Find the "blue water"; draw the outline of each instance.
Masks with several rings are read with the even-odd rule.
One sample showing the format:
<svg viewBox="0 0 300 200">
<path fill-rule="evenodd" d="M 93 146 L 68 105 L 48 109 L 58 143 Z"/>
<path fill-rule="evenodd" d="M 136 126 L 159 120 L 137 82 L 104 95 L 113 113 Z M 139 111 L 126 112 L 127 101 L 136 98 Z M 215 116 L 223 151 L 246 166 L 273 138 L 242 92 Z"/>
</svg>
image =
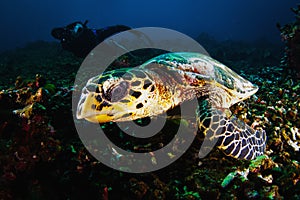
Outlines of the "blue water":
<svg viewBox="0 0 300 200">
<path fill-rule="evenodd" d="M 180 0 L 167 1 L 155 0 L 148 1 L 134 0 L 127 1 L 123 0 L 116 0 L 104 1 L 100 0 L 72 1 L 65 0 L 39 1 L 35 0 L 27 1 L 0 1 L 1 10 L 0 15 L 1 28 L 0 35 L 0 51 L 22 46 L 27 43 L 38 40 L 54 41 L 50 34 L 52 28 L 66 25 L 74 21 L 78 21 L 90 20 L 89 27 L 99 28 L 111 25 L 122 24 L 134 27 L 140 27 L 151 26 L 169 28 L 179 31 L 193 37 L 197 37 L 201 32 L 206 32 L 218 39 L 224 40 L 228 39 L 239 40 L 253 40 L 263 37 L 275 42 L 280 41 L 279 32 L 276 27 L 277 22 L 285 24 L 293 20 L 293 14 L 290 10 L 291 7 L 296 7 L 297 1 L 293 0 L 286 1 L 278 0 L 212 0 L 208 1 L 192 0 L 188 0 L 184 1 Z"/>
</svg>

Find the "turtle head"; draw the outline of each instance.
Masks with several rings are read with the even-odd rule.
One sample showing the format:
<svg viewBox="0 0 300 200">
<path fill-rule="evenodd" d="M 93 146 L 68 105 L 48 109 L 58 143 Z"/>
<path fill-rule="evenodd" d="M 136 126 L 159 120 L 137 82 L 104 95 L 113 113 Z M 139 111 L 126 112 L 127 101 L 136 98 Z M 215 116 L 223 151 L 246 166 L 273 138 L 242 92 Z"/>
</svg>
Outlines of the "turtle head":
<svg viewBox="0 0 300 200">
<path fill-rule="evenodd" d="M 102 123 L 114 121 L 125 121 L 132 120 L 144 117 L 150 105 L 154 105 L 151 101 L 155 100 L 154 84 L 145 73 L 137 70 L 125 71 L 121 74 L 119 69 L 118 71 L 114 71 L 92 78 L 88 81 L 86 86 L 82 89 L 82 93 L 77 108 L 77 119 L 82 119 L 83 118 L 91 122 L 98 122 Z"/>
<path fill-rule="evenodd" d="M 214 66 L 214 72 L 216 84 L 221 88 L 222 88 L 222 95 L 221 95 L 223 98 L 220 97 L 219 99 L 222 99 L 222 104 L 221 102 L 222 107 L 228 108 L 232 105 L 236 103 L 244 100 L 248 98 L 257 92 L 258 88 L 258 86 L 252 83 L 239 75 L 224 65 L 219 63 L 218 64 Z M 223 91 L 225 91 L 225 96 Z"/>
</svg>

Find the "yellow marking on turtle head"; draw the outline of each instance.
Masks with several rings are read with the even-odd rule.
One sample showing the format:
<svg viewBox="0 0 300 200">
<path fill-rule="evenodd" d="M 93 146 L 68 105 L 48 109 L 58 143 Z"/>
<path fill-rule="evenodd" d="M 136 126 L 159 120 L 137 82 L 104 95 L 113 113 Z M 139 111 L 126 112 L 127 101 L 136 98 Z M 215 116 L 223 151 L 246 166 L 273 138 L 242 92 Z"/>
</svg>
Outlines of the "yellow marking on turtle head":
<svg viewBox="0 0 300 200">
<path fill-rule="evenodd" d="M 127 121 L 142 118 L 156 112 L 161 112 L 157 106 L 158 98 L 157 90 L 153 89 L 156 88 L 151 80 L 144 72 L 135 70 L 136 74 L 130 73 L 129 72 L 120 77 L 114 77 L 112 76 L 101 81 L 101 76 L 98 78 L 93 78 L 88 81 L 87 85 L 83 88 L 82 93 L 77 110 L 77 119 L 85 119 L 91 122 L 99 122 L 101 123 L 115 121 Z"/>
</svg>

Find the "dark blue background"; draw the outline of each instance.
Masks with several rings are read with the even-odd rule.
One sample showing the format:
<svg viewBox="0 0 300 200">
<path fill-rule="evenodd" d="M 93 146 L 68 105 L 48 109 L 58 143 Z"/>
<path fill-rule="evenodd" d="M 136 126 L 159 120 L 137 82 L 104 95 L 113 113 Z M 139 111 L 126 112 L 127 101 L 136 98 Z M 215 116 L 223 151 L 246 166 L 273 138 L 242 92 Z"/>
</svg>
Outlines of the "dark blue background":
<svg viewBox="0 0 300 200">
<path fill-rule="evenodd" d="M 176 0 L 172 1 L 154 0 L 111 0 L 107 1 L 95 0 L 12 0 L 6 1 L 2 0 L 0 3 L 1 10 L 0 14 L 1 26 L 0 40 L 2 50 L 21 46 L 28 42 L 39 40 L 45 40 L 50 41 L 55 40 L 51 37 L 50 32 L 53 27 L 63 26 L 78 20 L 83 21 L 87 18 L 90 22 L 88 26 L 98 28 L 111 25 L 122 24 L 134 27 L 141 27 L 150 26 L 170 28 L 181 32 L 193 37 L 195 37 L 202 32 L 206 32 L 219 39 L 248 40 L 254 40 L 261 37 L 269 38 L 272 41 L 280 41 L 279 32 L 276 27 L 276 22 L 283 24 L 293 21 L 294 16 L 290 9 L 292 7 L 296 7 L 297 1 L 291 0 L 185 0 Z"/>
</svg>

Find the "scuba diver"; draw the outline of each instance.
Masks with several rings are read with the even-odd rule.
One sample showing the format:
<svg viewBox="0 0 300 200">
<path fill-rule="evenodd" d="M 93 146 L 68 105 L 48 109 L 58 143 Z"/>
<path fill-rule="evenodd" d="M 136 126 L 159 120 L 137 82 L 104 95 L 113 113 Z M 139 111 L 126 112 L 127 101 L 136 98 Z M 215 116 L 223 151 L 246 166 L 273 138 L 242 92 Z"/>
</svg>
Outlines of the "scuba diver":
<svg viewBox="0 0 300 200">
<path fill-rule="evenodd" d="M 87 27 L 88 20 L 83 23 L 79 22 L 75 22 L 68 25 L 64 27 L 54 28 L 51 32 L 52 36 L 60 41 L 63 49 L 67 50 L 73 53 L 75 56 L 83 58 L 86 57 L 91 50 L 107 38 L 117 33 L 131 29 L 130 27 L 122 25 L 109 26 L 101 29 L 91 29 Z"/>
</svg>

